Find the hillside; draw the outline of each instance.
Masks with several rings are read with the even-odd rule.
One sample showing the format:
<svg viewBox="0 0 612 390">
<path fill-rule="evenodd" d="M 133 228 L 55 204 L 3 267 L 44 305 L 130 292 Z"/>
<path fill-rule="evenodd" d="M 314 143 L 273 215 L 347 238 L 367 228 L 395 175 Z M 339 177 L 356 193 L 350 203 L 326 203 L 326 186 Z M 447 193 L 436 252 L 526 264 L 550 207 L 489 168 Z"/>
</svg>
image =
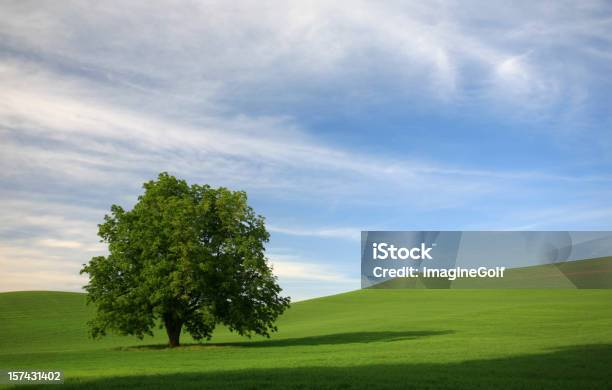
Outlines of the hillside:
<svg viewBox="0 0 612 390">
<path fill-rule="evenodd" d="M 558 289 L 612 289 L 612 257 L 603 257 L 601 258 L 589 259 L 507 269 L 503 278 L 461 278 L 451 281 L 446 278 L 395 278 L 370 287 L 374 289 L 412 288 L 457 289 L 472 289 L 476 288 L 497 289 L 510 289 L 521 288 L 532 289 L 537 288 Z"/>
<path fill-rule="evenodd" d="M 210 343 L 188 345 L 174 350 L 165 349 L 163 330 L 156 337 L 139 341 L 135 338 L 114 336 L 98 341 L 87 339 L 85 323 L 90 314 L 82 294 L 53 292 L 0 293 L 0 368 L 54 368 L 66 371 L 67 383 L 62 388 L 204 388 L 264 387 L 271 388 L 369 388 L 373 387 L 432 388 L 606 388 L 612 379 L 612 290 L 382 290 L 370 289 L 296 303 L 278 322 L 279 332 L 269 340 L 240 338 L 220 328 Z"/>
</svg>

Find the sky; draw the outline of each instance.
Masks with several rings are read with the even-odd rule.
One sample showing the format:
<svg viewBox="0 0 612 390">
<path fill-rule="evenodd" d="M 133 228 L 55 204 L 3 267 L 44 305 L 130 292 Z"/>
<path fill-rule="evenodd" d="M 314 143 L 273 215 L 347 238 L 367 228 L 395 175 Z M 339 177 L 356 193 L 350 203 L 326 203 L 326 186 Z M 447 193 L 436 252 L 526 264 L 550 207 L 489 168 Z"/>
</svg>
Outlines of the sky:
<svg viewBox="0 0 612 390">
<path fill-rule="evenodd" d="M 271 236 L 266 253 L 285 293 L 296 301 L 360 288 L 360 230 L 611 230 L 612 226 L 612 4 L 604 1 L 497 2 L 485 1 L 362 2 L 356 1 L 121 2 L 4 0 L 0 4 L 0 291 L 29 290 L 80 291 L 88 279 L 78 274 L 83 263 L 106 250 L 96 235 L 98 225 L 114 203 L 130 208 L 142 190 L 142 184 L 164 170 L 189 182 L 247 191 L 250 205 L 264 217 Z"/>
</svg>

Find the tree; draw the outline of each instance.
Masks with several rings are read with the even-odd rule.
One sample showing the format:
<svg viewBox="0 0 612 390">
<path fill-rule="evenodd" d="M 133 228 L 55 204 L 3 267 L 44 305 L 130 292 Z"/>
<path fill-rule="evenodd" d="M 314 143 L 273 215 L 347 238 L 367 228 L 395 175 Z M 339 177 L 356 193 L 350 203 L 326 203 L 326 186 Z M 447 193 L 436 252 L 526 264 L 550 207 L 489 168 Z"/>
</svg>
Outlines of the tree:
<svg viewBox="0 0 612 390">
<path fill-rule="evenodd" d="M 88 303 L 96 305 L 96 316 L 89 323 L 91 336 L 96 337 L 105 336 L 107 331 L 114 331 L 124 335 L 134 335 L 142 339 L 144 335 L 152 335 L 156 324 L 166 329 L 170 347 L 177 347 L 182 329 L 187 330 L 195 340 L 210 339 L 216 324 L 224 324 L 232 331 L 251 337 L 253 333 L 269 337 L 270 332 L 276 331 L 275 320 L 289 305 L 289 298 L 279 296 L 281 290 L 265 256 L 265 243 L 270 239 L 264 225 L 264 218 L 258 215 L 248 206 L 246 193 L 202 185 L 190 185 L 166 173 L 161 173 L 156 180 L 143 184 L 144 191 L 131 211 L 127 211 L 115 204 L 99 226 L 101 241 L 108 244 L 108 256 L 95 256 L 80 272 L 89 274 L 89 283 L 85 287 Z"/>
</svg>

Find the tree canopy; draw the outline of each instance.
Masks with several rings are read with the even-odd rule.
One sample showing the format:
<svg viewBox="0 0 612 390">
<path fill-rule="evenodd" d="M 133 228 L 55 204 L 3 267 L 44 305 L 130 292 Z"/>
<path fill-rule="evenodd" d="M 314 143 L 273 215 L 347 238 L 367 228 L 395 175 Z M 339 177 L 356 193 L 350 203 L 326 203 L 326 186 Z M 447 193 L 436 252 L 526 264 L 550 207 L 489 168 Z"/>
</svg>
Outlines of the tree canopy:
<svg viewBox="0 0 612 390">
<path fill-rule="evenodd" d="M 99 226 L 101 241 L 108 244 L 108 255 L 93 257 L 80 272 L 89 274 L 89 283 L 85 286 L 88 302 L 96 306 L 96 316 L 89 324 L 92 337 L 101 337 L 108 331 L 140 337 L 152 334 L 156 326 L 166 327 L 170 347 L 178 346 L 181 330 L 187 330 L 195 340 L 210 339 L 216 324 L 222 324 L 241 335 L 257 334 L 267 336 L 278 328 L 273 324 L 289 305 L 289 298 L 280 296 L 281 290 L 265 256 L 265 243 L 270 239 L 262 216 L 256 214 L 248 204 L 245 192 L 188 183 L 162 172 L 157 179 L 143 184 L 144 192 L 129 212 L 115 204 Z"/>
</svg>

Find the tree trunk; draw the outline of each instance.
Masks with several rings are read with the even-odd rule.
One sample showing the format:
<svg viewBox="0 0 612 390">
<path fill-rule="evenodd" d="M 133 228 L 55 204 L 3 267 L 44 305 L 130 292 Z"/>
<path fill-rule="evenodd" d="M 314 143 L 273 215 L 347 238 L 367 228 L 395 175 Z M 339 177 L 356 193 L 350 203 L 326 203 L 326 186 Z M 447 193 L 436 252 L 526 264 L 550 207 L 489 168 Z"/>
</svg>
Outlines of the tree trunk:
<svg viewBox="0 0 612 390">
<path fill-rule="evenodd" d="M 171 315 L 164 317 L 165 326 L 169 340 L 169 347 L 174 348 L 180 345 L 179 339 L 180 341 L 180 335 L 182 327 L 182 322 Z"/>
</svg>

